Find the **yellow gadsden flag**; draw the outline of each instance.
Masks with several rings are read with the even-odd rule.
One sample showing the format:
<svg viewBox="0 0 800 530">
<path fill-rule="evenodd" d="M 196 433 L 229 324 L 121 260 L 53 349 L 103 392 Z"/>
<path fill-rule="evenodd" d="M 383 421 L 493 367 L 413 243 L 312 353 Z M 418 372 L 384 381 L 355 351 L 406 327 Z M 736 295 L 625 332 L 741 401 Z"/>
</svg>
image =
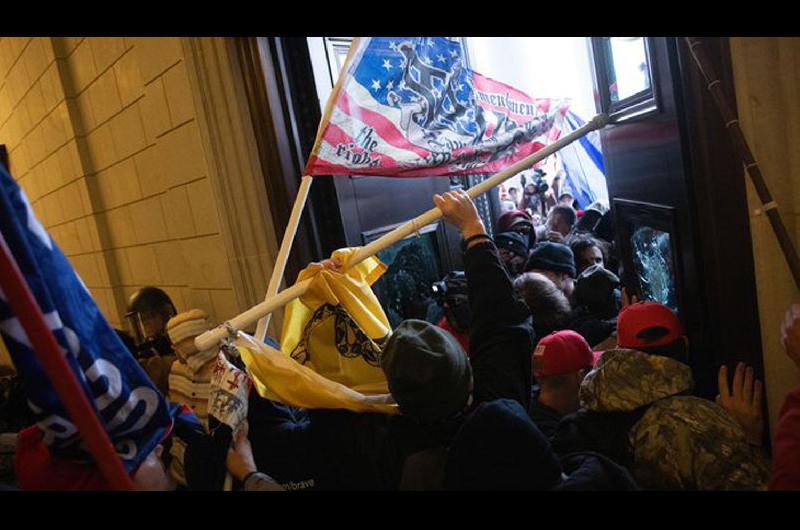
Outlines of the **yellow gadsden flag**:
<svg viewBox="0 0 800 530">
<path fill-rule="evenodd" d="M 360 413 L 370 412 L 394 415 L 400 412 L 390 393 L 368 396 L 351 389 L 340 383 L 331 380 L 302 365 L 279 351 L 239 331 L 235 344 L 256 390 L 261 397 L 296 407 L 312 409 L 345 409 Z"/>
<path fill-rule="evenodd" d="M 381 345 L 391 330 L 387 317 L 371 288 L 372 284 L 385 272 L 386 266 L 372 256 L 343 273 L 323 268 L 320 264 L 312 264 L 299 274 L 297 282 L 311 278 L 312 282 L 304 295 L 287 305 L 282 332 L 281 351 L 303 365 L 330 380 L 341 384 L 357 392 L 369 395 L 388 394 L 388 385 L 380 365 Z M 334 251 L 332 259 L 339 260 L 345 270 L 357 247 Z"/>
</svg>

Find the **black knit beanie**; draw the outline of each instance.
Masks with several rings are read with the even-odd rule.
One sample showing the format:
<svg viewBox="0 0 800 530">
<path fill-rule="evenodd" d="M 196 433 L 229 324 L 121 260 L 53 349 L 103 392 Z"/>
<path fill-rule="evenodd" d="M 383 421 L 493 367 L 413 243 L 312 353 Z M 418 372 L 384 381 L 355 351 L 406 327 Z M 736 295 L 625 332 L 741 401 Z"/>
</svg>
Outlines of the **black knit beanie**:
<svg viewBox="0 0 800 530">
<path fill-rule="evenodd" d="M 576 274 L 575 262 L 573 253 L 569 246 L 560 243 L 550 242 L 546 242 L 538 243 L 532 250 L 525 267 L 526 272 L 533 270 L 543 270 L 568 273 L 573 279 Z"/>
<path fill-rule="evenodd" d="M 517 232 L 503 232 L 495 236 L 494 240 L 497 247 L 505 249 L 517 255 L 517 256 L 526 257 L 528 253 L 528 246 L 527 237 Z"/>
<path fill-rule="evenodd" d="M 577 279 L 575 289 L 575 298 L 578 303 L 586 305 L 588 309 L 602 318 L 613 318 L 617 312 L 614 291 L 620 284 L 619 278 L 612 272 L 599 265 L 595 264 L 584 270 Z"/>
</svg>

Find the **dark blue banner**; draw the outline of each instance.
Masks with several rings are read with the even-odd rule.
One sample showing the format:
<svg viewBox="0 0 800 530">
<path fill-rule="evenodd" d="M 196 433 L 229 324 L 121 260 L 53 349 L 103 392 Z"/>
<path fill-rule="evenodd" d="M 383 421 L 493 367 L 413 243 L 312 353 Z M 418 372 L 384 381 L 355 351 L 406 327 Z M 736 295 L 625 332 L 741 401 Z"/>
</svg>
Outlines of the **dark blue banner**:
<svg viewBox="0 0 800 530">
<path fill-rule="evenodd" d="M 70 367 L 93 406 L 128 471 L 136 467 L 155 447 L 171 424 L 166 402 L 100 312 L 87 288 L 35 216 L 24 193 L 0 164 L 0 230 L 38 303 Z M 0 290 L 0 331 L 19 373 L 25 380 L 30 406 L 45 436 L 44 440 L 54 453 L 73 458 L 90 458 L 80 436 L 45 374 L 18 319 L 11 311 L 4 294 Z"/>
</svg>

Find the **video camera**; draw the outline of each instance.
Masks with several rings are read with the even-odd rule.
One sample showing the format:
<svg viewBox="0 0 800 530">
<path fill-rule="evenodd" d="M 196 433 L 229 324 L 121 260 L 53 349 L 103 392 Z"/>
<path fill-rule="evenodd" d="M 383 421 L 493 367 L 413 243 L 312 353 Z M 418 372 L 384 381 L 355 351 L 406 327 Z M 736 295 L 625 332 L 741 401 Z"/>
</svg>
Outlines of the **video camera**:
<svg viewBox="0 0 800 530">
<path fill-rule="evenodd" d="M 521 178 L 521 183 L 525 194 L 542 196 L 549 190 L 549 186 L 545 179 L 546 172 L 540 169 L 534 169 L 533 174 L 532 181 L 528 182 L 524 174 Z M 533 192 L 528 189 L 529 186 L 533 188 Z"/>
<path fill-rule="evenodd" d="M 469 304 L 466 277 L 463 271 L 455 271 L 448 273 L 440 282 L 435 282 L 432 286 L 432 294 L 434 299 L 440 307 L 442 307 L 446 318 L 452 327 L 459 332 L 464 332 L 468 331 L 471 325 L 472 316 Z"/>
<path fill-rule="evenodd" d="M 546 172 L 540 169 L 535 169 L 532 183 L 534 187 L 536 194 L 543 194 L 549 190 L 549 186 L 545 179 Z"/>
</svg>

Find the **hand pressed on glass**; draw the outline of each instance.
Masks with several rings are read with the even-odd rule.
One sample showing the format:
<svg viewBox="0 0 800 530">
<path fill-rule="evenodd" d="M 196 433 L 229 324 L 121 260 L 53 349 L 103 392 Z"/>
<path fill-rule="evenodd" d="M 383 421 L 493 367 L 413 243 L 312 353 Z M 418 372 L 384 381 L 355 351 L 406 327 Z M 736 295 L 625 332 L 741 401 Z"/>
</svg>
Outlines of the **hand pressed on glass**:
<svg viewBox="0 0 800 530">
<path fill-rule="evenodd" d="M 716 403 L 726 409 L 742 427 L 749 443 L 756 445 L 761 445 L 764 425 L 761 402 L 762 398 L 762 384 L 760 380 L 754 378 L 754 371 L 752 367 L 746 367 L 744 363 L 739 362 L 736 366 L 731 389 L 728 384 L 728 371 L 725 365 L 721 366 L 718 375 L 719 394 L 716 398 Z"/>
</svg>

